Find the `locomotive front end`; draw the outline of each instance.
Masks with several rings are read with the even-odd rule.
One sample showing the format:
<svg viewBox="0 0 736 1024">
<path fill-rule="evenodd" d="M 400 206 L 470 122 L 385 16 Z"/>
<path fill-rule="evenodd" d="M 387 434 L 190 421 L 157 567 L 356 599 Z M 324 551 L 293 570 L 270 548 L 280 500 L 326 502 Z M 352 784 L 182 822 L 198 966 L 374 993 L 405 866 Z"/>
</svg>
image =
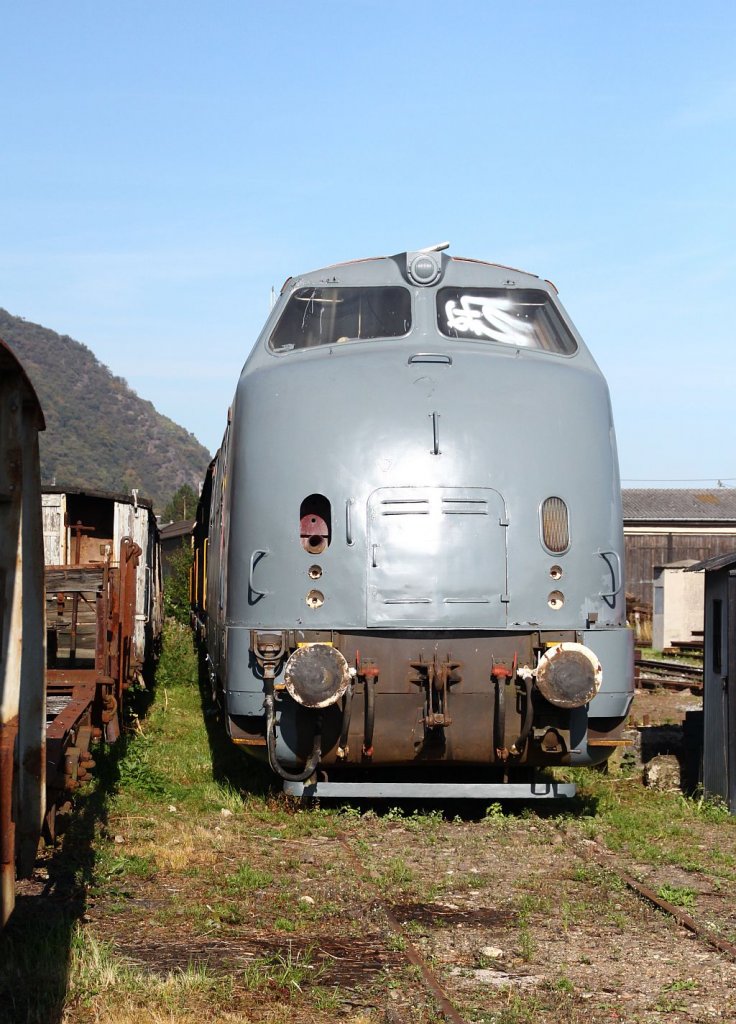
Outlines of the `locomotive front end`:
<svg viewBox="0 0 736 1024">
<path fill-rule="evenodd" d="M 214 466 L 207 504 L 206 628 L 212 676 L 225 694 L 231 738 L 267 760 L 295 791 L 305 783 L 316 793 L 360 792 L 399 795 L 424 782 L 439 796 L 461 776 L 478 796 L 559 794 L 562 789 L 538 787 L 533 772 L 555 765 L 595 764 L 619 745 L 633 692 L 632 638 L 624 623 L 622 518 L 615 442 L 606 383 L 548 282 L 508 268 L 423 251 L 338 266 L 288 281 L 242 374 L 225 438 Z"/>
</svg>

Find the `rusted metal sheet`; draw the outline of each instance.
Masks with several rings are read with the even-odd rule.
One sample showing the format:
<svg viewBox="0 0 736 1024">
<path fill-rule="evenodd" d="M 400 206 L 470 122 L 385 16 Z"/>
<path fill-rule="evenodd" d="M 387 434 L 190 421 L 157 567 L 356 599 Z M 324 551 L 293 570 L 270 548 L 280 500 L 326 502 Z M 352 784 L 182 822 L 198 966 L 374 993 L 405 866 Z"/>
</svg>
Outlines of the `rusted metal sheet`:
<svg viewBox="0 0 736 1024">
<path fill-rule="evenodd" d="M 10 721 L 0 723 L 0 883 L 1 887 L 0 906 L 2 913 L 0 917 L 0 926 L 4 925 L 14 904 L 15 882 L 15 824 L 13 818 L 13 799 L 15 771 L 14 766 L 14 758 L 17 733 L 17 717 Z"/>
<path fill-rule="evenodd" d="M 3 881 L 0 890 L 0 925 L 4 925 L 14 906 L 15 874 L 29 874 L 35 858 L 44 810 L 44 737 L 45 715 L 44 660 L 43 544 L 41 511 L 38 433 L 45 427 L 38 400 L 24 370 L 8 347 L 0 342 L 0 866 Z"/>
<path fill-rule="evenodd" d="M 347 752 L 340 756 L 337 743 L 340 732 L 341 707 L 327 708 L 323 714 L 323 764 L 364 765 L 367 751 L 373 767 L 408 764 L 420 759 L 423 764 L 449 762 L 489 766 L 497 761 L 496 747 L 511 748 L 521 734 L 524 702 L 519 703 L 510 675 L 512 665 L 533 661 L 532 641 L 529 637 L 503 636 L 488 637 L 449 635 L 440 639 L 409 634 L 399 639 L 384 634 L 332 633 L 334 645 L 357 668 L 351 714 L 347 731 Z M 537 751 L 536 762 L 526 754 L 513 760 L 545 767 L 552 759 Z M 371 729 L 371 719 L 380 722 L 380 728 Z M 498 705 L 498 690 L 506 698 Z M 566 749 L 570 746 L 569 734 L 565 732 Z M 314 638 L 311 633 L 304 633 L 305 640 Z M 494 744 L 494 728 L 498 734 Z"/>
</svg>

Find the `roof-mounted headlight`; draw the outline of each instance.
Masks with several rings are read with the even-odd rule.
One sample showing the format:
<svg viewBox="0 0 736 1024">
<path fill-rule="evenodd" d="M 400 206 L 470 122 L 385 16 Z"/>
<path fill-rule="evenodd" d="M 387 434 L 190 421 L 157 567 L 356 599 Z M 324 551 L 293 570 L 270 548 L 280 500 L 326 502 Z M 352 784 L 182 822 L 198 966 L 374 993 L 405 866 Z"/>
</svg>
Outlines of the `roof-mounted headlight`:
<svg viewBox="0 0 736 1024">
<path fill-rule="evenodd" d="M 408 276 L 413 283 L 422 286 L 427 286 L 436 282 L 440 276 L 441 270 L 440 260 L 431 254 L 425 253 L 419 253 L 410 258 L 408 262 L 407 271 Z"/>
<path fill-rule="evenodd" d="M 441 254 L 450 245 L 446 241 L 435 246 L 428 247 L 418 251 L 406 253 L 406 276 L 410 283 L 424 287 L 432 285 L 438 282 L 442 276 L 444 268 L 443 258 Z"/>
</svg>

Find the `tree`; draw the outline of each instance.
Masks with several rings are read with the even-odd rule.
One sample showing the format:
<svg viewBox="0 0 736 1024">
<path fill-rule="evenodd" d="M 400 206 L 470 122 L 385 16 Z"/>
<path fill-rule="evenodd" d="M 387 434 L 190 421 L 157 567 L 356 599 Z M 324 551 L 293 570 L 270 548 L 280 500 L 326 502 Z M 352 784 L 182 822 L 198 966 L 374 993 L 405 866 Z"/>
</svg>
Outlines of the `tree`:
<svg viewBox="0 0 736 1024">
<path fill-rule="evenodd" d="M 189 593 L 189 585 L 190 571 L 193 559 L 191 547 L 187 541 L 182 541 L 182 545 L 169 558 L 169 574 L 164 585 L 164 614 L 186 625 L 189 621 L 190 598 Z"/>
<path fill-rule="evenodd" d="M 167 504 L 161 514 L 160 520 L 163 524 L 185 520 L 191 520 L 195 518 L 198 501 L 198 495 L 189 484 L 185 484 L 176 491 Z"/>
</svg>

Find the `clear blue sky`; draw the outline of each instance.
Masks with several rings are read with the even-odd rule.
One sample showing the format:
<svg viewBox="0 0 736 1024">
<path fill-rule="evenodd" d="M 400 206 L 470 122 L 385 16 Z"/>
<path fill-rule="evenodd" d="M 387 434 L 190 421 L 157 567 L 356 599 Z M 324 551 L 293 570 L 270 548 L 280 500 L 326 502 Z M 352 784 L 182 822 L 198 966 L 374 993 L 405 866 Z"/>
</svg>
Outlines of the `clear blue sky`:
<svg viewBox="0 0 736 1024">
<path fill-rule="evenodd" d="M 3 4 L 0 76 L 0 306 L 86 343 L 114 372 L 215 450 L 238 374 L 269 308 L 269 292 L 289 275 L 340 260 L 412 249 L 449 239 L 452 253 L 516 265 L 551 279 L 610 381 L 624 481 L 736 480 L 734 283 L 736 279 L 736 4 L 729 2 L 558 2 L 314 0 L 310 3 L 136 0 L 54 3 Z"/>
</svg>

